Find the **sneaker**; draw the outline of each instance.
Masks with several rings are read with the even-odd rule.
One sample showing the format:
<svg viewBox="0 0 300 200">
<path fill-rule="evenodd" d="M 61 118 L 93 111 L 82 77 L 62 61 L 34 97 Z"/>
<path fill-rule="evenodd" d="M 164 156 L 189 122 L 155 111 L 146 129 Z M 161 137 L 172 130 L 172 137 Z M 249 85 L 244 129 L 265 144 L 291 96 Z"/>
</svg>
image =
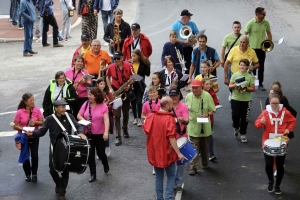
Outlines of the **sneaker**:
<svg viewBox="0 0 300 200">
<path fill-rule="evenodd" d="M 195 175 L 197 173 L 197 169 L 193 168 L 191 170 L 190 168 L 189 175 Z"/>
<path fill-rule="evenodd" d="M 277 170 L 275 170 L 274 175 L 275 178 L 277 175 Z"/>
<path fill-rule="evenodd" d="M 213 161 L 217 159 L 215 156 L 210 156 L 209 159 L 211 161 Z"/>
<path fill-rule="evenodd" d="M 257 88 L 261 91 L 266 91 L 266 90 L 263 85 L 261 85 Z"/>
<path fill-rule="evenodd" d="M 280 188 L 281 187 L 276 186 L 275 189 L 275 194 L 279 195 L 283 193 L 282 192 Z"/>
<path fill-rule="evenodd" d="M 177 193 L 178 192 L 182 192 L 183 190 L 182 186 L 176 186 Z"/>
<path fill-rule="evenodd" d="M 236 138 L 239 134 L 239 129 L 234 129 L 234 135 Z"/>
<path fill-rule="evenodd" d="M 22 26 L 20 27 L 19 25 L 18 30 L 23 30 L 25 28 Z"/>
<path fill-rule="evenodd" d="M 125 138 L 129 138 L 129 136 L 128 131 L 124 131 L 123 134 L 123 135 Z"/>
<path fill-rule="evenodd" d="M 42 42 L 42 37 L 40 37 L 36 39 L 36 42 Z"/>
<path fill-rule="evenodd" d="M 247 140 L 245 135 L 241 135 L 241 141 L 242 143 L 246 143 L 247 141 Z"/>
<path fill-rule="evenodd" d="M 136 118 L 133 120 L 133 124 L 136 125 L 138 124 L 138 118 Z"/>
<path fill-rule="evenodd" d="M 232 93 L 229 93 L 228 101 L 231 101 Z"/>
<path fill-rule="evenodd" d="M 117 137 L 116 136 L 115 145 L 115 146 L 119 146 L 123 143 L 122 142 L 121 138 Z"/>
<path fill-rule="evenodd" d="M 152 174 L 155 175 L 156 175 L 154 168 L 153 166 L 153 169 Z"/>
<path fill-rule="evenodd" d="M 54 44 L 53 47 L 63 47 L 64 45 L 57 43 L 59 44 Z"/>
<path fill-rule="evenodd" d="M 49 43 L 45 43 L 47 44 L 43 45 L 43 47 L 47 47 L 52 45 Z"/>
<path fill-rule="evenodd" d="M 140 127 L 143 125 L 142 121 L 139 117 L 137 121 L 137 126 Z"/>
<path fill-rule="evenodd" d="M 190 88 L 187 86 L 185 86 L 184 89 L 187 93 L 188 92 L 190 91 Z"/>
<path fill-rule="evenodd" d="M 274 185 L 273 187 L 274 183 L 270 181 L 269 180 L 268 188 L 268 192 L 273 192 L 274 190 Z"/>
<path fill-rule="evenodd" d="M 10 17 L 8 21 L 11 22 L 12 22 L 12 19 Z"/>
<path fill-rule="evenodd" d="M 111 153 L 111 148 L 110 147 L 106 147 L 105 149 L 105 153 L 107 157 L 109 157 Z"/>
</svg>

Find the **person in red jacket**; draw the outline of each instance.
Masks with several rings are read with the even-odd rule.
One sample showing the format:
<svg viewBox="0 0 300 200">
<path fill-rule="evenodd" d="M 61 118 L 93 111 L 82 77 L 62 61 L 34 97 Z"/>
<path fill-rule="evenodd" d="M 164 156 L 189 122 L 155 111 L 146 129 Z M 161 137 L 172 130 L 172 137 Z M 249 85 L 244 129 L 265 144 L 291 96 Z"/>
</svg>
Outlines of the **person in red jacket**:
<svg viewBox="0 0 300 200">
<path fill-rule="evenodd" d="M 71 67 L 73 67 L 75 64 L 74 60 L 76 56 L 78 56 L 79 55 L 83 57 L 84 53 L 91 49 L 91 40 L 89 35 L 87 34 L 82 34 L 81 36 L 81 40 L 82 44 L 76 49 L 73 55 Z"/>
<path fill-rule="evenodd" d="M 255 128 L 264 128 L 262 139 L 262 145 L 264 148 L 264 144 L 267 139 L 270 139 L 271 133 L 275 133 L 280 134 L 287 136 L 294 128 L 296 122 L 296 118 L 280 103 L 280 97 L 273 93 L 270 97 L 270 105 L 267 105 L 265 109 L 255 122 Z M 264 155 L 265 159 L 265 170 L 269 180 L 268 188 L 268 192 L 274 192 L 274 183 L 273 170 L 274 160 L 276 161 L 277 169 L 277 173 L 275 187 L 275 194 L 282 194 L 280 187 L 281 182 L 284 174 L 284 169 L 285 155 L 281 156 L 276 156 L 276 160 L 274 158 L 275 156 L 270 156 L 265 153 Z"/>
<path fill-rule="evenodd" d="M 176 161 L 186 159 L 180 152 L 177 145 L 176 138 L 176 124 L 174 116 L 171 112 L 173 107 L 173 100 L 169 97 L 163 97 L 160 102 L 162 108 L 158 111 L 154 111 L 147 117 L 143 126 L 144 131 L 147 136 L 147 150 L 148 160 L 150 164 L 154 166 L 156 177 L 155 184 L 157 199 L 172 199 L 175 181 L 176 171 Z M 167 181 L 166 185 L 165 198 L 163 198 L 163 194 L 164 172 L 166 169 Z"/>
<path fill-rule="evenodd" d="M 122 52 L 124 56 L 125 60 L 129 60 L 131 57 L 131 53 L 135 48 L 140 49 L 143 55 L 148 58 L 151 56 L 152 52 L 152 46 L 148 37 L 140 32 L 140 25 L 137 23 L 133 23 L 131 26 L 131 30 L 132 36 L 126 38 L 123 45 Z"/>
</svg>

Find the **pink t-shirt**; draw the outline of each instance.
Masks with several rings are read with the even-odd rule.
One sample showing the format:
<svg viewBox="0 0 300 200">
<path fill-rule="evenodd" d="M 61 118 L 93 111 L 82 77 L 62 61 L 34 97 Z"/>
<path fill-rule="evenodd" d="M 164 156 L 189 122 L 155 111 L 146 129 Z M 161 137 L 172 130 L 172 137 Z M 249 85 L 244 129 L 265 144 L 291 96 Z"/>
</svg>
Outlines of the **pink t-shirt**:
<svg viewBox="0 0 300 200">
<path fill-rule="evenodd" d="M 82 69 L 82 72 L 79 72 L 78 75 L 75 73 L 75 71 L 74 67 L 71 68 L 67 69 L 65 72 L 66 77 L 73 82 L 73 86 L 75 86 L 84 75 L 82 74 L 89 74 L 88 70 Z M 81 82 L 76 89 L 76 90 L 78 94 L 78 98 L 84 98 L 88 97 L 87 86 Z M 91 82 L 91 80 L 88 80 L 88 82 Z"/>
<path fill-rule="evenodd" d="M 174 110 L 176 114 L 177 117 L 181 117 L 185 119 L 188 119 L 189 118 L 189 114 L 188 107 L 187 105 L 180 101 L 179 102 L 179 103 L 176 109 L 174 107 Z M 176 139 L 180 138 L 181 137 L 188 137 L 187 130 L 187 126 L 186 129 L 186 133 L 185 133 L 182 135 L 181 136 L 178 132 L 176 135 Z M 181 132 L 184 128 L 184 125 L 180 123 L 179 122 L 181 130 Z"/>
<path fill-rule="evenodd" d="M 108 108 L 106 104 L 104 103 L 100 103 L 102 104 L 97 104 L 97 106 L 95 108 L 91 107 L 91 117 L 92 115 L 91 128 L 92 134 L 104 134 L 105 129 L 104 118 L 104 114 L 108 114 Z M 89 120 L 89 105 L 86 106 L 87 101 L 82 106 L 79 112 L 80 115 L 84 117 L 85 120 Z M 85 133 L 89 132 L 88 131 L 88 127 L 86 125 L 85 129 Z"/>
<path fill-rule="evenodd" d="M 30 115 L 25 108 L 22 108 L 18 110 L 14 118 L 14 121 L 20 123 L 18 124 L 22 127 L 26 127 L 28 124 L 28 120 L 29 122 Z M 44 118 L 39 108 L 38 107 L 34 107 L 33 109 L 32 107 L 32 111 L 31 118 L 32 120 L 37 121 Z M 38 128 L 38 126 L 35 126 L 35 130 L 39 129 Z M 18 132 L 19 134 L 23 132 L 19 130 Z"/>
<path fill-rule="evenodd" d="M 142 112 L 146 114 L 147 117 L 152 111 L 159 111 L 160 109 L 160 99 L 157 99 L 157 103 L 154 101 L 152 101 L 151 108 L 152 106 L 152 110 L 151 112 L 149 101 L 146 101 L 143 105 Z"/>
</svg>

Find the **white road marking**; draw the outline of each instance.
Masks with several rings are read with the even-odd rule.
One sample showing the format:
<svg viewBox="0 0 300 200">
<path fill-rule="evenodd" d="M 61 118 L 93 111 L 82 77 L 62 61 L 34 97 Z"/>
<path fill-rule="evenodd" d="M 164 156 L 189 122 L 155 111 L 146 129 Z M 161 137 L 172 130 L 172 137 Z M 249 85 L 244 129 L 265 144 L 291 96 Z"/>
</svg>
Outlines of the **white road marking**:
<svg viewBox="0 0 300 200">
<path fill-rule="evenodd" d="M 8 114 L 12 114 L 18 112 L 16 111 L 9 111 L 11 112 L 6 112 L 0 113 L 0 116 Z M 41 109 L 40 110 L 43 114 L 43 109 Z"/>
<path fill-rule="evenodd" d="M 5 132 L 0 132 L 0 137 L 4 137 L 13 136 L 17 134 L 17 131 L 7 131 Z"/>
<path fill-rule="evenodd" d="M 182 192 L 184 191 L 179 191 L 176 193 L 175 200 L 181 200 Z M 184 182 L 182 185 L 182 188 L 184 188 Z"/>
</svg>

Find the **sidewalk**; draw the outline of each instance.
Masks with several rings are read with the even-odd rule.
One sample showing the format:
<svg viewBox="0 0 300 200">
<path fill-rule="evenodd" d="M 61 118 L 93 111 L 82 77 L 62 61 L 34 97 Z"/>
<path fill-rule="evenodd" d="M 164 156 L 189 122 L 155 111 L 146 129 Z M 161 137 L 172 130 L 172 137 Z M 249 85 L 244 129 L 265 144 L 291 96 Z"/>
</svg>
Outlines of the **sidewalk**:
<svg viewBox="0 0 300 200">
<path fill-rule="evenodd" d="M 8 21 L 9 15 L 8 18 L 1 18 L 0 21 L 0 43 L 6 42 L 10 42 L 23 41 L 24 39 L 24 30 L 18 30 L 18 26 L 13 26 L 11 22 Z M 53 10 L 55 18 L 56 18 L 59 29 L 60 30 L 62 23 L 62 13 L 59 0 L 53 0 L 54 4 L 53 5 Z M 74 10 L 74 15 L 72 19 L 72 28 L 80 24 L 81 20 L 82 19 L 77 16 L 77 10 Z M 48 35 L 52 35 L 52 27 L 50 27 L 48 33 Z M 35 34 L 34 33 L 34 36 L 35 38 Z M 34 32 L 35 33 L 35 29 Z"/>
</svg>

